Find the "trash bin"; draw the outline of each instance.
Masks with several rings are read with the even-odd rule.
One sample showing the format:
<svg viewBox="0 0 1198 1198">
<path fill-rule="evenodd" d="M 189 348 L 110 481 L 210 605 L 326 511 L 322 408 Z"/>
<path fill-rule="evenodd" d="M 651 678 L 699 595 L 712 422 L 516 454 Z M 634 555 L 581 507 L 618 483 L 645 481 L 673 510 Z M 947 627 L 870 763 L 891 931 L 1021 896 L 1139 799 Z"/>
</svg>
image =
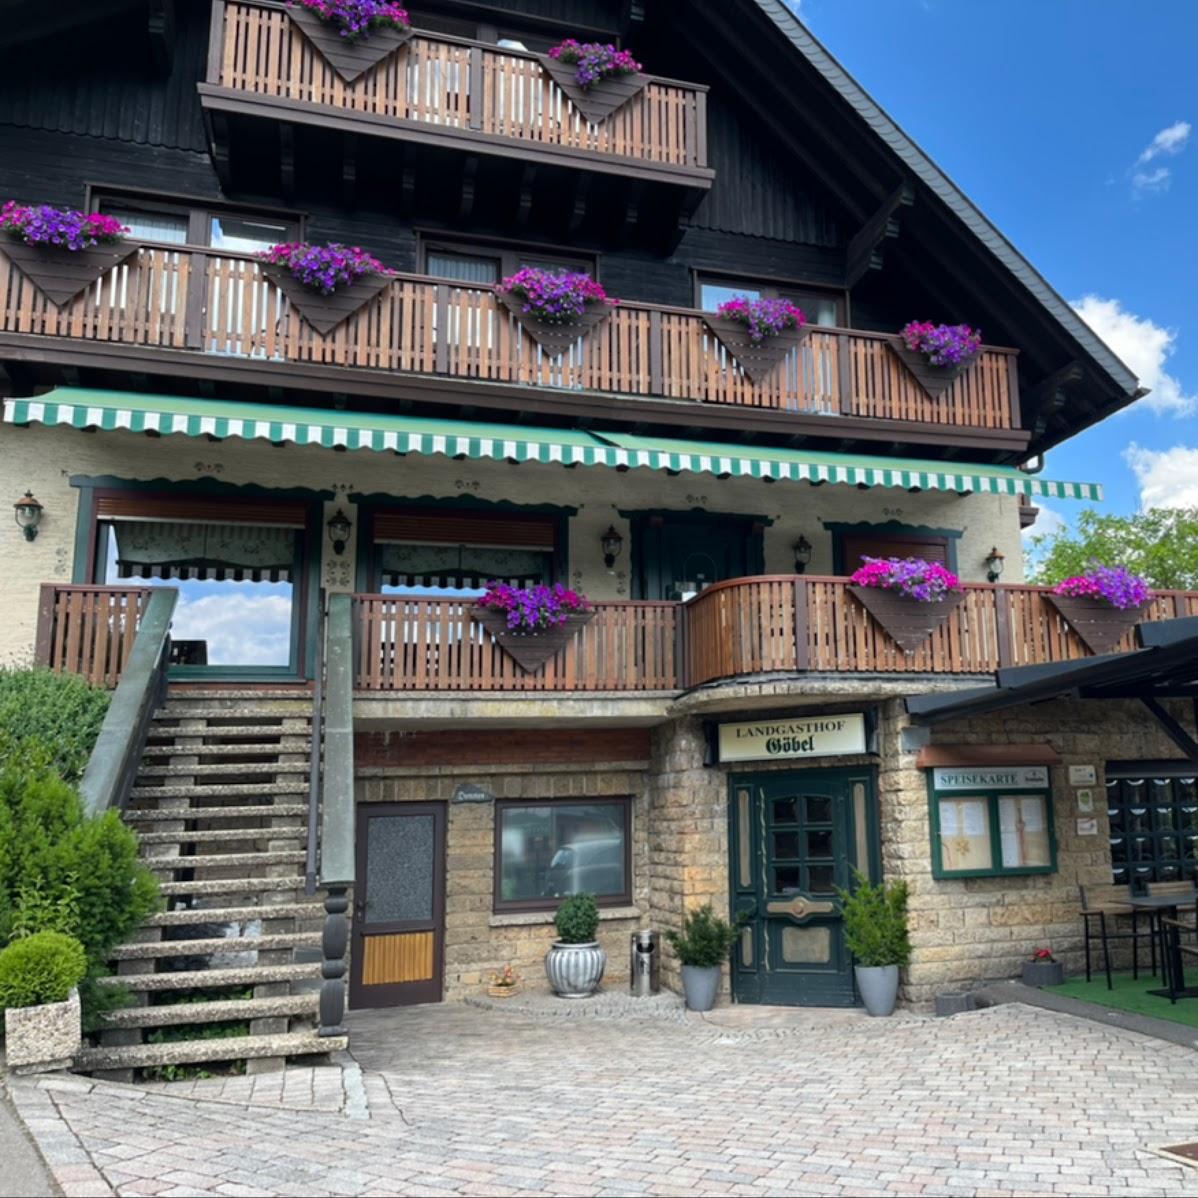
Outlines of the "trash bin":
<svg viewBox="0 0 1198 1198">
<path fill-rule="evenodd" d="M 660 964 L 659 935 L 656 931 L 643 930 L 631 933 L 630 960 L 630 992 L 635 997 L 639 997 L 657 994 L 660 988 Z"/>
</svg>

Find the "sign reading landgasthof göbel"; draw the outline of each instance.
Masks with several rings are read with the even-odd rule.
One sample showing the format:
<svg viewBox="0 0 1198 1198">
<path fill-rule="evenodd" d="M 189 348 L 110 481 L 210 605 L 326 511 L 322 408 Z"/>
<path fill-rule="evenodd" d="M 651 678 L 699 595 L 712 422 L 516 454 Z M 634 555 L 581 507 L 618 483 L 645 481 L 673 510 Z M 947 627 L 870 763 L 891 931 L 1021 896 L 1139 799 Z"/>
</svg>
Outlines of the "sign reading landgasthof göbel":
<svg viewBox="0 0 1198 1198">
<path fill-rule="evenodd" d="M 736 762 L 791 758 L 861 754 L 866 752 L 866 721 L 863 712 L 834 715 L 768 719 L 757 721 L 720 724 L 718 728 L 719 761 Z"/>
</svg>

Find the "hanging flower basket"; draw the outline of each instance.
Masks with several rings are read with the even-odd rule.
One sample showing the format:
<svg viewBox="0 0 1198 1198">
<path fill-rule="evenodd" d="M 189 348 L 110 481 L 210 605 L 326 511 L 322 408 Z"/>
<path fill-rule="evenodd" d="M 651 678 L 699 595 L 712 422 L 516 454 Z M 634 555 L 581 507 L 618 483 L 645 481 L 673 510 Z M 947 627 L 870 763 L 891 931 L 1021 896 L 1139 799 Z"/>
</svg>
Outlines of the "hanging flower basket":
<svg viewBox="0 0 1198 1198">
<path fill-rule="evenodd" d="M 764 380 L 777 365 L 806 338 L 808 330 L 803 312 L 787 300 L 773 299 L 750 300 L 740 296 L 720 305 L 715 315 L 704 315 L 704 322 L 715 337 L 735 359 L 751 382 L 755 384 Z"/>
<path fill-rule="evenodd" d="M 888 342 L 891 349 L 913 375 L 931 399 L 937 399 L 949 390 L 958 377 L 972 366 L 981 351 L 981 334 L 966 325 L 934 325 L 929 322 L 909 322 L 896 339 Z"/>
<path fill-rule="evenodd" d="M 538 268 L 525 268 L 503 280 L 495 290 L 497 301 L 514 315 L 524 329 L 550 356 L 559 357 L 609 318 L 614 300 L 609 299 L 601 286 L 587 275 L 579 272 L 551 271 Z"/>
<path fill-rule="evenodd" d="M 539 58 L 542 66 L 583 117 L 590 123 L 601 123 L 645 88 L 650 81 L 630 53 L 602 43 L 580 43 L 573 39 L 568 39 Z"/>
<path fill-rule="evenodd" d="M 319 333 L 326 334 L 380 294 L 394 275 L 374 258 L 355 247 L 347 247 L 334 243 L 321 246 L 304 243 L 282 243 L 259 255 L 264 275 L 281 289 L 298 312 Z"/>
<path fill-rule="evenodd" d="M 558 653 L 594 616 L 585 598 L 560 584 L 521 588 L 493 582 L 472 610 L 472 617 L 491 634 L 509 656 L 525 671 L 533 673 Z"/>
<path fill-rule="evenodd" d="M 289 0 L 287 11 L 292 22 L 344 81 L 352 82 L 408 41 L 413 34 L 408 15 L 399 5 L 375 0 L 318 0 L 308 3 L 303 0 Z M 360 27 L 356 36 L 342 31 Z M 328 17 L 320 16 L 322 10 L 331 13 Z"/>
<path fill-rule="evenodd" d="M 930 563 L 922 559 L 882 559 L 865 557 L 863 566 L 851 576 L 849 591 L 906 654 L 914 653 L 941 627 L 965 598 L 957 577 L 938 563 Z"/>
<path fill-rule="evenodd" d="M 1144 579 L 1131 573 L 1124 567 L 1107 567 L 1095 563 L 1090 570 L 1062 581 L 1045 597 L 1057 610 L 1094 654 L 1102 654 L 1114 649 L 1130 629 L 1142 619 L 1152 593 Z"/>
<path fill-rule="evenodd" d="M 25 276 L 57 307 L 65 305 L 139 249 L 138 243 L 125 242 L 122 235 L 128 230 L 112 217 L 47 206 L 24 206 L 8 200 L 0 211 L 0 248 Z"/>
</svg>

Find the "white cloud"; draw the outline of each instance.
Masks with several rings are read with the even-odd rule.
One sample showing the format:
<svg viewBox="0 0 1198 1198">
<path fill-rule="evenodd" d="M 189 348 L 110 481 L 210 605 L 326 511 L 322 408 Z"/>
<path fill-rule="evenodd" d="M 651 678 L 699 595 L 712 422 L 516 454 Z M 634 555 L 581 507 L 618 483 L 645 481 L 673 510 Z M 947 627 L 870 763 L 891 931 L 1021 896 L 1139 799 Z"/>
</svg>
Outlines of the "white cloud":
<svg viewBox="0 0 1198 1198">
<path fill-rule="evenodd" d="M 1132 442 L 1124 452 L 1124 456 L 1140 484 L 1141 510 L 1159 507 L 1198 507 L 1198 449 L 1179 445 L 1163 451 L 1148 450 Z"/>
<path fill-rule="evenodd" d="M 1133 187 L 1139 192 L 1162 192 L 1168 189 L 1171 181 L 1171 171 L 1166 167 L 1159 167 L 1150 172 L 1136 172 L 1133 176 Z"/>
<path fill-rule="evenodd" d="M 1131 370 L 1150 393 L 1142 403 L 1154 410 L 1180 416 L 1188 415 L 1198 409 L 1198 394 L 1187 393 L 1180 380 L 1166 371 L 1166 364 L 1175 347 L 1176 332 L 1126 310 L 1118 300 L 1089 295 L 1071 304 L 1092 329 Z"/>
<path fill-rule="evenodd" d="M 1185 148 L 1192 130 L 1190 123 L 1185 121 L 1179 121 L 1159 131 L 1137 159 L 1137 165 L 1143 165 L 1162 155 L 1176 155 Z"/>
<path fill-rule="evenodd" d="M 190 598 L 182 589 L 173 624 L 173 634 L 176 638 L 207 641 L 208 663 L 246 665 L 287 665 L 290 652 L 291 600 L 281 595 L 259 595 L 230 593 L 231 585 L 225 592 Z"/>
</svg>

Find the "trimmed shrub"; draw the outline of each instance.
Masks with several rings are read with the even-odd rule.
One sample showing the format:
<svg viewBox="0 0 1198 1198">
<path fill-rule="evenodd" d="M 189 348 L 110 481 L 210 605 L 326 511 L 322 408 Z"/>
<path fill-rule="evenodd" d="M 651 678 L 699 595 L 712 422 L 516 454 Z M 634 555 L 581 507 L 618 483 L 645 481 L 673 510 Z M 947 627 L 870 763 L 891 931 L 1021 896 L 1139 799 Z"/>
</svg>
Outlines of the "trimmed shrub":
<svg viewBox="0 0 1198 1198">
<path fill-rule="evenodd" d="M 679 958 L 682 965 L 708 968 L 722 965 L 727 958 L 732 945 L 739 933 L 741 922 L 732 925 L 714 913 L 713 905 L 709 902 L 684 914 L 682 933 L 670 929 L 666 933 L 667 940 Z"/>
<path fill-rule="evenodd" d="M 845 941 L 857 964 L 864 967 L 907 966 L 912 952 L 907 923 L 908 888 L 905 881 L 872 884 L 860 871 L 853 870 L 854 886 L 852 890 L 836 889 L 842 904 Z"/>
<path fill-rule="evenodd" d="M 68 781 L 77 781 L 82 775 L 111 700 L 108 692 L 90 685 L 78 675 L 57 674 L 41 669 L 0 669 L 0 735 L 11 744 L 0 747 L 1 752 L 11 747 L 20 752 L 26 749 L 28 742 L 38 742 L 53 768 Z"/>
<path fill-rule="evenodd" d="M 570 944 L 589 943 L 595 940 L 599 921 L 599 912 L 595 897 L 590 894 L 576 894 L 563 899 L 555 915 L 555 922 L 559 941 Z"/>
<path fill-rule="evenodd" d="M 82 944 L 73 937 L 52 931 L 42 931 L 16 941 L 0 952 L 0 1009 L 20 1008 L 65 1001 L 73 987 L 79 985 L 87 971 L 87 958 Z"/>
</svg>

